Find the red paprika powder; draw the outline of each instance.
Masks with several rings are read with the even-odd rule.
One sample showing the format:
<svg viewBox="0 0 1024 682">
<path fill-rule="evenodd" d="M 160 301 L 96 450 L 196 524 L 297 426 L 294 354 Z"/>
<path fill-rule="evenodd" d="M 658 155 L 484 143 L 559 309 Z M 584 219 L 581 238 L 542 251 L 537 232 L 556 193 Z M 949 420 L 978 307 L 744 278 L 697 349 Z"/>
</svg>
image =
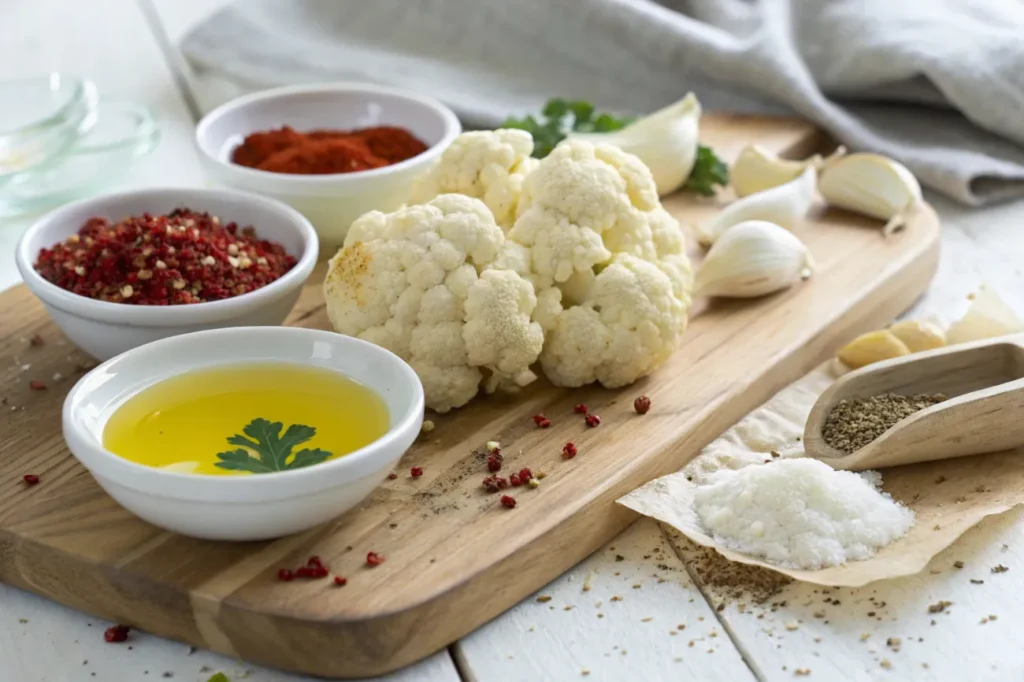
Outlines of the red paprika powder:
<svg viewBox="0 0 1024 682">
<path fill-rule="evenodd" d="M 426 151 L 428 146 L 403 127 L 383 126 L 351 130 L 314 130 L 303 134 L 286 125 L 278 129 L 252 133 L 232 152 L 232 161 L 237 164 L 263 171 L 291 174 L 331 174 L 353 172 L 382 167 L 406 160 Z"/>
</svg>

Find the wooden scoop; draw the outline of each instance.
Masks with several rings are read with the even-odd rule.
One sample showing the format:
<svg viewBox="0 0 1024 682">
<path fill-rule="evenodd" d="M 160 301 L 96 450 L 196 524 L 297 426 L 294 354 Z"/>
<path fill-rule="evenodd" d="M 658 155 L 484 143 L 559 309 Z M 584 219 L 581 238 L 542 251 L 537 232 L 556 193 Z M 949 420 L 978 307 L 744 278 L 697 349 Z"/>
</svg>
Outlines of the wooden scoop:
<svg viewBox="0 0 1024 682">
<path fill-rule="evenodd" d="M 809 415 L 804 432 L 805 453 L 838 469 L 858 471 L 1005 450 L 1024 445 L 1024 334 L 1020 334 L 913 354 L 867 366 L 841 377 L 818 398 Z M 887 393 L 909 395 L 943 393 L 947 400 L 915 413 L 897 423 L 872 442 L 850 454 L 831 448 L 821 437 L 821 430 L 830 411 L 840 400 L 876 396 Z"/>
</svg>

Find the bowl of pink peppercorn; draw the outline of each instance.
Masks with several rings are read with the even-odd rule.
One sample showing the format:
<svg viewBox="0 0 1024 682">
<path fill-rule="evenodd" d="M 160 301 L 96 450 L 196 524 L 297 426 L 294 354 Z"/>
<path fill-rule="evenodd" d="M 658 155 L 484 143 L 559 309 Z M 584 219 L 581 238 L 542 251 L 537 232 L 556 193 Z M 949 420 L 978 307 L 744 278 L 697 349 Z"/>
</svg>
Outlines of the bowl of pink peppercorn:
<svg viewBox="0 0 1024 682">
<path fill-rule="evenodd" d="M 317 260 L 318 248 L 314 227 L 296 210 L 275 200 L 230 190 L 190 189 L 150 189 L 96 197 L 68 204 L 41 218 L 24 234 L 16 250 L 16 262 L 23 279 L 70 341 L 97 359 L 104 360 L 151 341 L 189 332 L 223 327 L 280 325 L 290 312 Z"/>
</svg>

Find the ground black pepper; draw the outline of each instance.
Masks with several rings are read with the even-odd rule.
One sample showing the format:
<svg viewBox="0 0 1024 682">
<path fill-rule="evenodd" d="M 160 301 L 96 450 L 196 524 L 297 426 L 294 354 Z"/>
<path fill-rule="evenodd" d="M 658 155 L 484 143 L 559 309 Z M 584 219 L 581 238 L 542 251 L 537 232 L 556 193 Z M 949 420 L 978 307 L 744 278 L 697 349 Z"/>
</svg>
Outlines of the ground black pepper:
<svg viewBox="0 0 1024 682">
<path fill-rule="evenodd" d="M 892 394 L 883 395 L 839 401 L 829 413 L 822 428 L 822 436 L 825 442 L 834 449 L 847 453 L 852 453 L 873 441 L 898 422 L 916 412 L 932 406 L 948 399 L 943 394 L 923 394 L 911 396 Z"/>
</svg>

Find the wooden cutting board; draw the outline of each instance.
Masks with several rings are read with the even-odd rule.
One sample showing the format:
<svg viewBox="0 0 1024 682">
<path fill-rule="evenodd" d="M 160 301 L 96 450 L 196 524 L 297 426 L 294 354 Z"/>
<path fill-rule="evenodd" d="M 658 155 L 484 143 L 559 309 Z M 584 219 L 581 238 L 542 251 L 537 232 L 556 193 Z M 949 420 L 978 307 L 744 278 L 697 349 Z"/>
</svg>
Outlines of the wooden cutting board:
<svg viewBox="0 0 1024 682">
<path fill-rule="evenodd" d="M 397 480 L 386 481 L 361 507 L 318 529 L 272 542 L 237 544 L 194 540 L 166 533 L 133 517 L 106 496 L 63 445 L 60 405 L 87 359 L 63 338 L 28 291 L 20 286 L 0 295 L 0 371 L 3 375 L 0 450 L 0 580 L 98 616 L 254 662 L 331 677 L 371 676 L 401 667 L 434 652 L 507 609 L 591 553 L 636 518 L 614 500 L 648 480 L 680 468 L 713 438 L 858 333 L 887 324 L 925 291 L 938 261 L 939 231 L 936 215 L 927 206 L 904 231 L 886 241 L 878 223 L 837 211 L 820 211 L 799 230 L 820 267 L 811 281 L 761 301 L 697 305 L 693 322 L 674 358 L 651 377 L 623 390 L 556 389 L 542 380 L 515 396 L 482 398 L 450 415 L 433 417 L 437 427 L 405 456 Z M 799 157 L 825 142 L 811 126 L 793 120 L 707 116 L 702 123 L 702 140 L 730 159 L 749 141 Z M 514 488 L 518 506 L 510 511 L 480 487 L 487 470 L 477 451 L 489 440 L 501 441 L 506 457 L 505 475 L 526 466 L 547 473 L 538 489 Z M 312 555 L 321 556 L 334 574 L 348 577 L 345 588 L 322 581 L 278 582 L 277 569 L 299 565 Z M 317 272 L 309 283 L 288 324 L 328 329 Z M 713 212 L 716 202 L 676 195 L 665 204 L 685 225 Z M 598 428 L 587 428 L 571 406 L 583 402 L 603 420 Z M 650 396 L 653 406 L 646 416 L 635 415 L 631 401 L 641 393 Z M 386 563 L 371 569 L 364 564 L 369 550 L 386 555 Z M 576 443 L 580 454 L 570 461 L 559 456 L 565 441 Z M 554 422 L 550 429 L 537 429 L 530 416 L 542 412 Z M 38 474 L 43 482 L 29 489 L 20 481 L 24 473 Z M 29 391 L 31 379 L 47 381 L 48 391 Z M 407 475 L 413 464 L 425 469 L 419 480 Z M 28 339 L 39 333 L 46 345 L 33 346 Z"/>
</svg>

